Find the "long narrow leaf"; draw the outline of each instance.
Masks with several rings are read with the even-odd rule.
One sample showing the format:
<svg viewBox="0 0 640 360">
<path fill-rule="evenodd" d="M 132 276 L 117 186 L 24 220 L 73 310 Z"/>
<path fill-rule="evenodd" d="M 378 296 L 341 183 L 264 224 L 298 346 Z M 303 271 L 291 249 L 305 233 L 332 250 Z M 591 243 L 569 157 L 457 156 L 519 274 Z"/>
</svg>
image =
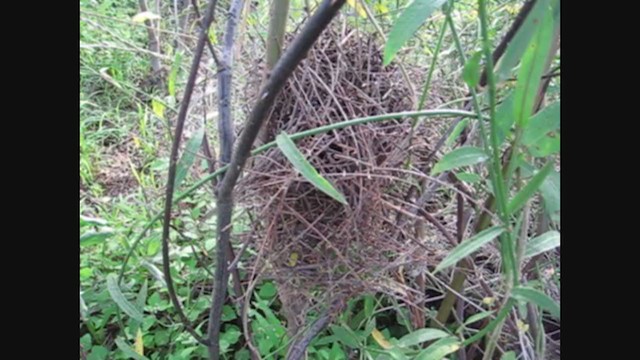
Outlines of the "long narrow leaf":
<svg viewBox="0 0 640 360">
<path fill-rule="evenodd" d="M 552 230 L 532 239 L 527 243 L 524 256 L 527 258 L 540 254 L 553 249 L 560 246 L 560 232 Z"/>
<path fill-rule="evenodd" d="M 553 32 L 553 12 L 547 4 L 544 8 L 544 14 L 541 19 L 540 24 L 536 32 L 523 57 L 514 94 L 514 115 L 516 124 L 525 129 L 532 111 L 551 43 Z"/>
<path fill-rule="evenodd" d="M 181 184 L 195 160 L 197 152 L 198 152 L 204 137 L 204 126 L 201 126 L 194 134 L 188 142 L 186 146 L 182 156 L 179 161 L 177 165 L 176 175 L 174 187 L 175 189 L 179 188 Z"/>
<path fill-rule="evenodd" d="M 141 322 L 143 321 L 143 314 L 132 304 L 126 299 L 117 283 L 117 278 L 114 273 L 107 276 L 107 288 L 109 293 L 114 301 L 119 306 L 122 311 L 135 320 Z"/>
<path fill-rule="evenodd" d="M 455 337 L 448 337 L 440 339 L 421 352 L 416 356 L 416 360 L 441 360 L 447 355 L 456 351 L 460 348 L 461 344 L 459 340 Z"/>
<path fill-rule="evenodd" d="M 539 28 L 546 10 L 549 5 L 549 0 L 538 0 L 532 8 L 524 21 L 506 48 L 505 52 L 496 66 L 495 72 L 497 81 L 503 81 L 510 77 L 512 69 L 517 65 L 525 51 L 537 29 Z"/>
<path fill-rule="evenodd" d="M 514 213 L 524 206 L 527 201 L 537 192 L 542 183 L 553 169 L 553 162 L 548 162 L 541 170 L 536 173 L 533 177 L 514 197 L 510 202 L 506 211 L 510 214 Z"/>
<path fill-rule="evenodd" d="M 117 346 L 128 358 L 138 360 L 149 360 L 148 358 L 140 354 L 139 354 L 127 344 L 124 340 L 120 339 L 116 339 L 115 342 Z"/>
<path fill-rule="evenodd" d="M 513 289 L 511 295 L 514 299 L 522 301 L 529 302 L 533 303 L 538 306 L 542 309 L 548 311 L 551 315 L 555 317 L 560 318 L 560 305 L 555 302 L 555 301 L 545 294 L 535 289 L 526 287 L 518 287 Z"/>
<path fill-rule="evenodd" d="M 460 260 L 469 255 L 483 246 L 504 232 L 505 228 L 501 226 L 496 226 L 491 228 L 487 229 L 464 241 L 451 251 L 448 256 L 444 258 L 440 264 L 436 267 L 435 272 L 439 271 L 455 264 Z"/>
<path fill-rule="evenodd" d="M 416 330 L 404 336 L 398 341 L 397 345 L 401 347 L 407 347 L 420 344 L 431 340 L 438 339 L 448 336 L 449 334 L 443 330 L 430 328 Z"/>
<path fill-rule="evenodd" d="M 389 34 L 384 50 L 384 66 L 388 65 L 393 59 L 402 46 L 408 41 L 431 14 L 445 2 L 445 0 L 414 0 L 403 12 L 394 24 Z"/>
<path fill-rule="evenodd" d="M 435 165 L 431 172 L 431 175 L 435 175 L 442 172 L 465 166 L 476 164 L 487 160 L 490 157 L 481 149 L 476 147 L 466 146 L 467 147 L 462 147 L 452 151 L 443 156 L 441 160 Z"/>
<path fill-rule="evenodd" d="M 318 189 L 344 205 L 348 204 L 343 194 L 333 187 L 329 181 L 320 175 L 317 171 L 306 159 L 286 133 L 279 134 L 276 138 L 277 145 L 298 172 Z"/>
</svg>

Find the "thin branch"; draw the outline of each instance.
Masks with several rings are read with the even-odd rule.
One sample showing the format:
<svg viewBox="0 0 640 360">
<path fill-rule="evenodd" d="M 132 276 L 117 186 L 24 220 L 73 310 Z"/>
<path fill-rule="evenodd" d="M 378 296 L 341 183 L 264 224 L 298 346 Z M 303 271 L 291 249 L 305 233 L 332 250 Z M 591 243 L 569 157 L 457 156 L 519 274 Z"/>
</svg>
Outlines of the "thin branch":
<svg viewBox="0 0 640 360">
<path fill-rule="evenodd" d="M 165 206 L 163 222 L 162 243 L 163 270 L 170 298 L 179 316 L 181 321 L 189 333 L 199 342 L 208 346 L 208 340 L 203 338 L 196 333 L 191 323 L 185 314 L 178 298 L 176 294 L 170 269 L 169 248 L 169 233 L 174 190 L 179 148 L 189 105 L 196 81 L 199 66 L 202 56 L 205 44 L 208 39 L 208 35 L 207 31 L 213 18 L 216 0 L 210 0 L 203 23 L 204 25 L 200 32 L 183 98 L 177 119 L 170 160 L 168 177 L 167 181 Z"/>
<path fill-rule="evenodd" d="M 220 356 L 219 342 L 222 308 L 226 294 L 228 275 L 226 253 L 223 249 L 230 243 L 231 223 L 233 204 L 233 190 L 243 168 L 251 152 L 251 148 L 257 136 L 262 124 L 276 97 L 284 86 L 286 81 L 314 43 L 336 14 L 346 0 L 325 0 L 282 56 L 274 68 L 267 82 L 260 92 L 260 98 L 250 114 L 245 128 L 238 140 L 236 149 L 232 156 L 228 169 L 219 187 L 218 206 L 218 238 L 216 272 L 216 279 L 209 321 L 210 359 L 218 360 Z"/>
<path fill-rule="evenodd" d="M 234 40 L 235 31 L 238 21 L 239 14 L 243 6 L 243 0 L 233 0 L 230 6 L 225 32 L 222 59 L 218 76 L 219 113 L 218 126 L 220 145 L 220 159 L 221 165 L 226 165 L 230 161 L 233 148 L 233 144 L 235 140 L 235 136 L 231 111 L 231 88 Z"/>
</svg>

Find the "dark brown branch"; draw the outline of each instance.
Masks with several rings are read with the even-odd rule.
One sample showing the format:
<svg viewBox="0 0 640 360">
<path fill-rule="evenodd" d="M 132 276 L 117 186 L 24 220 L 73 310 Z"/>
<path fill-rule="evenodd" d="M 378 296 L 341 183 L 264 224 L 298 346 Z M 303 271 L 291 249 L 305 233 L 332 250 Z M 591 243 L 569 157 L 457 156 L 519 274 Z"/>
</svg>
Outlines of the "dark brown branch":
<svg viewBox="0 0 640 360">
<path fill-rule="evenodd" d="M 238 139 L 236 149 L 232 155 L 229 167 L 220 185 L 217 204 L 218 214 L 218 234 L 216 274 L 213 297 L 213 305 L 211 309 L 209 323 L 210 359 L 219 360 L 219 342 L 222 308 L 226 294 L 228 275 L 226 253 L 223 249 L 230 243 L 231 223 L 233 204 L 233 189 L 250 154 L 251 149 L 263 122 L 275 99 L 284 86 L 286 81 L 314 43 L 336 14 L 346 0 L 325 0 L 316 12 L 309 20 L 275 66 L 271 75 L 264 87 L 259 91 L 260 96 L 249 117 L 244 130 Z"/>
<path fill-rule="evenodd" d="M 207 9 L 205 18 L 203 21 L 203 26 L 200 32 L 185 90 L 183 98 L 176 122 L 176 127 L 172 146 L 166 190 L 166 195 L 162 235 L 162 246 L 163 270 L 170 298 L 179 316 L 181 321 L 189 333 L 201 343 L 208 346 L 208 341 L 197 334 L 191 323 L 185 314 L 179 301 L 176 294 L 170 270 L 169 247 L 169 233 L 171 218 L 171 214 L 179 148 L 189 105 L 194 88 L 200 62 L 203 52 L 205 44 L 208 40 L 208 35 L 207 31 L 213 18 L 216 0 L 210 0 Z"/>
<path fill-rule="evenodd" d="M 224 37 L 222 60 L 218 74 L 219 115 L 218 126 L 220 145 L 220 159 L 221 165 L 225 165 L 230 162 L 235 136 L 231 111 L 231 88 L 233 57 L 234 37 L 239 15 L 243 5 L 243 0 L 233 0 L 230 6 Z"/>
</svg>

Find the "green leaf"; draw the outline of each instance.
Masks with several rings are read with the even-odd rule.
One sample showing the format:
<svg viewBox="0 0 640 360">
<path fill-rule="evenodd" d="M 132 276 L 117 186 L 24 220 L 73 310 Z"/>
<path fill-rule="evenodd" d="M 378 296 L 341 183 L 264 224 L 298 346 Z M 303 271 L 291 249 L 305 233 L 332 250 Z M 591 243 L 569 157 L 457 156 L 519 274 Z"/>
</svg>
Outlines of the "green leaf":
<svg viewBox="0 0 640 360">
<path fill-rule="evenodd" d="M 539 27 L 549 5 L 549 0 L 538 0 L 535 4 L 518 30 L 508 45 L 503 55 L 496 65 L 495 76 L 496 74 L 496 81 L 500 82 L 505 80 L 510 77 L 511 71 L 517 64 L 526 50 L 531 41 L 531 39 Z"/>
<path fill-rule="evenodd" d="M 528 149 L 531 155 L 538 158 L 543 158 L 560 152 L 560 134 L 557 132 L 551 132 L 530 147 Z"/>
<path fill-rule="evenodd" d="M 283 132 L 276 137 L 276 144 L 298 172 L 318 189 L 344 205 L 348 204 L 343 194 L 336 190 L 330 182 L 319 174 L 316 170 L 306 159 L 286 133 Z"/>
<path fill-rule="evenodd" d="M 102 346 L 98 345 L 99 346 L 93 346 L 91 350 L 91 351 L 87 357 L 87 360 L 102 360 L 106 359 L 109 354 L 109 350 L 106 348 Z"/>
<path fill-rule="evenodd" d="M 488 159 L 489 157 L 482 149 L 475 147 L 467 146 L 465 147 L 461 147 L 446 154 L 442 158 L 434 167 L 431 172 L 431 175 L 435 175 L 439 173 L 461 167 L 480 163 Z"/>
<path fill-rule="evenodd" d="M 530 302 L 538 306 L 542 309 L 548 311 L 551 315 L 555 317 L 560 318 L 560 305 L 555 302 L 555 301 L 545 294 L 535 289 L 527 287 L 517 287 L 512 290 L 511 298 L 512 297 L 517 300 L 528 302 Z"/>
<path fill-rule="evenodd" d="M 416 356 L 415 360 L 438 360 L 443 359 L 447 355 L 456 351 L 460 348 L 461 344 L 457 337 L 447 337 L 441 339 L 437 341 L 421 352 Z"/>
<path fill-rule="evenodd" d="M 358 348 L 360 347 L 358 339 L 351 332 L 344 328 L 340 326 L 332 325 L 331 329 L 333 333 L 339 341 L 348 346 L 354 348 Z"/>
<path fill-rule="evenodd" d="M 464 321 L 463 325 L 469 325 L 490 316 L 495 312 L 493 311 L 485 311 L 477 314 L 475 314 L 471 316 Z"/>
<path fill-rule="evenodd" d="M 263 285 L 262 286 L 259 291 L 258 294 L 261 299 L 269 299 L 273 298 L 276 294 L 277 290 L 275 286 L 272 282 L 268 282 Z"/>
<path fill-rule="evenodd" d="M 510 92 L 503 100 L 497 108 L 496 111 L 496 121 L 498 132 L 498 143 L 502 143 L 506 139 L 510 132 L 512 126 L 514 122 L 513 109 L 514 104 L 514 99 L 513 92 Z"/>
<path fill-rule="evenodd" d="M 501 360 L 516 360 L 516 353 L 513 351 L 509 351 L 507 352 L 506 352 L 502 355 Z"/>
<path fill-rule="evenodd" d="M 201 126 L 193 135 L 187 144 L 180 160 L 178 161 L 175 180 L 174 189 L 178 189 L 186 176 L 189 170 L 193 164 L 195 159 L 203 140 L 204 134 L 204 126 Z"/>
<path fill-rule="evenodd" d="M 106 220 L 98 218 L 93 218 L 80 215 L 80 227 L 83 227 L 91 225 L 96 226 L 105 226 L 108 224 Z"/>
<path fill-rule="evenodd" d="M 182 56 L 183 56 L 181 51 L 177 51 L 167 80 L 168 87 L 168 91 L 171 97 L 175 97 L 176 91 L 175 92 L 176 86 L 176 81 L 177 77 L 181 64 L 182 60 Z"/>
<path fill-rule="evenodd" d="M 524 256 L 527 258 L 540 254 L 553 249 L 560 246 L 560 232 L 552 230 L 532 239 L 527 243 L 525 252 Z"/>
<path fill-rule="evenodd" d="M 430 328 L 416 330 L 406 335 L 399 339 L 397 345 L 400 347 L 407 347 L 419 344 L 424 342 L 449 336 L 449 334 L 443 330 Z"/>
<path fill-rule="evenodd" d="M 115 274 L 109 274 L 107 277 L 107 288 L 110 295 L 123 312 L 138 322 L 142 322 L 143 318 L 143 314 L 132 304 L 126 299 L 117 283 L 117 278 Z"/>
<path fill-rule="evenodd" d="M 457 173 L 455 174 L 458 179 L 465 182 L 472 183 L 477 183 L 482 181 L 482 177 L 480 177 L 480 175 L 474 173 L 464 172 L 460 172 L 462 173 Z"/>
<path fill-rule="evenodd" d="M 390 32 L 384 49 L 383 64 L 385 66 L 389 64 L 403 45 L 408 41 L 431 14 L 445 2 L 445 0 L 416 0 L 408 6 L 399 17 L 394 24 Z"/>
<path fill-rule="evenodd" d="M 436 268 L 435 271 L 436 272 L 453 265 L 457 263 L 458 261 L 471 254 L 489 242 L 504 232 L 505 228 L 501 226 L 494 226 L 496 227 L 489 228 L 462 242 L 453 249 L 442 261 Z"/>
<path fill-rule="evenodd" d="M 542 169 L 535 174 L 532 178 L 513 198 L 510 202 L 507 209 L 508 214 L 512 214 L 521 209 L 526 203 L 538 190 L 541 185 L 545 179 L 553 169 L 553 164 L 550 160 Z"/>
<path fill-rule="evenodd" d="M 482 52 L 478 51 L 469 58 L 466 63 L 464 67 L 462 76 L 464 81 L 468 84 L 470 88 L 474 88 L 478 85 L 480 78 L 481 74 L 480 69 L 480 63 L 482 56 Z"/>
<path fill-rule="evenodd" d="M 554 215 L 560 211 L 560 173 L 554 170 L 547 176 L 547 177 L 543 182 L 540 188 L 540 191 L 543 198 L 546 212 L 550 216 Z"/>
<path fill-rule="evenodd" d="M 102 231 L 100 232 L 88 232 L 80 237 L 80 247 L 87 246 L 98 244 L 105 240 L 114 234 L 112 231 Z"/>
<path fill-rule="evenodd" d="M 465 118 L 456 125 L 446 140 L 445 143 L 446 146 L 451 146 L 452 142 L 453 143 L 466 127 L 469 122 L 469 118 Z"/>
<path fill-rule="evenodd" d="M 529 147 L 537 143 L 550 133 L 560 128 L 560 100 L 549 105 L 532 117 L 529 124 L 523 133 L 522 140 L 522 144 Z"/>
<path fill-rule="evenodd" d="M 531 115 L 541 79 L 544 69 L 552 39 L 553 27 L 553 14 L 551 8 L 548 6 L 548 1 L 541 1 L 547 5 L 542 9 L 543 13 L 538 21 L 542 24 L 537 28 L 535 33 L 524 54 L 519 72 L 514 95 L 514 115 L 516 123 L 522 128 L 526 128 Z"/>
<path fill-rule="evenodd" d="M 116 339 L 115 342 L 117 346 L 128 358 L 138 360 L 149 360 L 148 358 L 144 356 L 139 354 L 124 341 L 125 340 L 120 339 Z"/>
</svg>

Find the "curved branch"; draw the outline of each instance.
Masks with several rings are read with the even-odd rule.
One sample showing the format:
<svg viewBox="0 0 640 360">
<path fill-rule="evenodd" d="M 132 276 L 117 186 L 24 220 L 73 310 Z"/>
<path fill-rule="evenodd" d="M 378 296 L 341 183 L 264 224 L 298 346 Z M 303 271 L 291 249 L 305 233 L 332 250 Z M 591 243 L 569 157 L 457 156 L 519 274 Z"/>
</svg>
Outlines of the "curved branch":
<svg viewBox="0 0 640 360">
<path fill-rule="evenodd" d="M 184 95 L 176 122 L 176 127 L 172 146 L 166 190 L 166 196 L 163 223 L 162 240 L 162 248 L 163 270 L 170 298 L 183 324 L 188 332 L 199 342 L 208 346 L 208 341 L 197 334 L 194 328 L 184 312 L 181 305 L 174 288 L 173 281 L 170 270 L 169 247 L 169 233 L 174 190 L 179 148 L 189 105 L 194 88 L 199 66 L 203 53 L 204 47 L 208 40 L 208 29 L 212 21 L 216 2 L 216 0 L 210 0 L 206 12 L 203 22 L 203 26 L 200 32 L 190 71 L 185 89 Z"/>
</svg>

